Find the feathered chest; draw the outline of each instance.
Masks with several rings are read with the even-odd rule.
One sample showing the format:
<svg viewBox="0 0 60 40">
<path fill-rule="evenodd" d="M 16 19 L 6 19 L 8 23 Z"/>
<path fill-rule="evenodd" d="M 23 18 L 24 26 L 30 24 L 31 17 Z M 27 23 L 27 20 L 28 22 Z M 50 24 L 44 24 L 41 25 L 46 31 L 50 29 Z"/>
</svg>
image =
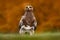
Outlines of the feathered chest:
<svg viewBox="0 0 60 40">
<path fill-rule="evenodd" d="M 33 24 L 34 20 L 33 15 L 29 14 L 27 14 L 23 20 L 24 25 L 30 25 L 31 26 Z"/>
</svg>

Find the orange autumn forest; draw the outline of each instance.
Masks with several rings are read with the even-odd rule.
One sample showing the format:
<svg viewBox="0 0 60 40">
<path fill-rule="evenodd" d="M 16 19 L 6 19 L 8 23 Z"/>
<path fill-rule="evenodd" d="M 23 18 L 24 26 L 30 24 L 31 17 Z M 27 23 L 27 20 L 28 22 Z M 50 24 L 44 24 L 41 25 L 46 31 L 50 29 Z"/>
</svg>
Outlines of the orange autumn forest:
<svg viewBox="0 0 60 40">
<path fill-rule="evenodd" d="M 60 0 L 0 0 L 0 32 L 3 33 L 9 33 L 10 32 L 11 33 L 18 32 L 19 26 L 18 28 L 19 21 L 21 18 L 21 17 L 24 13 L 24 9 L 25 5 L 29 4 L 28 3 L 32 5 L 34 8 L 34 14 L 36 18 L 38 24 L 37 27 L 36 32 L 56 32 L 54 31 L 60 32 Z"/>
</svg>

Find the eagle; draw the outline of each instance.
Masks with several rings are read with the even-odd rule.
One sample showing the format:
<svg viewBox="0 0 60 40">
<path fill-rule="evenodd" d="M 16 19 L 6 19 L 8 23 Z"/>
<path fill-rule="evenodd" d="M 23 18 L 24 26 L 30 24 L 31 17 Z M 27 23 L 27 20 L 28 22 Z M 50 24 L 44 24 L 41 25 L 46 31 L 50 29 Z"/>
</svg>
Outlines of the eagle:
<svg viewBox="0 0 60 40">
<path fill-rule="evenodd" d="M 34 34 L 34 30 L 35 31 L 37 26 L 37 22 L 35 17 L 33 13 L 33 6 L 31 5 L 26 5 L 24 10 L 24 14 L 21 18 L 19 22 L 19 33 L 22 34 L 29 33 L 30 35 Z"/>
</svg>

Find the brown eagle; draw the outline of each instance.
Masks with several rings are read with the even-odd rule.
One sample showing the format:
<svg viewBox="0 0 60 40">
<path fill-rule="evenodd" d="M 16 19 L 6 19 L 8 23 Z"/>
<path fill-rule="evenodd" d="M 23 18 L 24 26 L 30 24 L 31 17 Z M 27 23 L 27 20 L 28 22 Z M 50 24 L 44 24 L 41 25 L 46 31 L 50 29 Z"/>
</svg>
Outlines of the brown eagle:
<svg viewBox="0 0 60 40">
<path fill-rule="evenodd" d="M 19 32 L 22 33 L 22 30 L 24 32 L 25 30 L 27 30 L 26 28 L 28 28 L 29 25 L 29 28 L 31 28 L 31 29 L 29 29 L 30 31 L 29 32 L 36 30 L 37 22 L 36 19 L 33 13 L 33 7 L 31 5 L 28 5 L 25 7 L 25 12 L 24 15 L 21 18 L 20 22 L 19 22 L 19 29 L 21 30 Z M 26 29 L 24 30 L 24 28 Z M 27 25 L 28 25 L 28 26 Z M 24 27 L 23 27 L 24 26 Z M 32 30 L 31 30 L 32 29 Z M 24 31 L 23 30 L 24 30 Z"/>
</svg>

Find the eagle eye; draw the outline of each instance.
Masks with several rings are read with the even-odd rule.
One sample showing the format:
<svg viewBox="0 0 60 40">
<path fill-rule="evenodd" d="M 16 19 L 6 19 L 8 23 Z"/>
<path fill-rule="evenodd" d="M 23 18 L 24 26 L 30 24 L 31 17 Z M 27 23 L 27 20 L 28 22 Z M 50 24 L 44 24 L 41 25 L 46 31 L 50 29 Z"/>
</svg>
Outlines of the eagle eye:
<svg viewBox="0 0 60 40">
<path fill-rule="evenodd" d="M 30 8 L 32 8 L 31 6 Z"/>
<path fill-rule="evenodd" d="M 27 6 L 26 8 L 28 8 Z"/>
</svg>

